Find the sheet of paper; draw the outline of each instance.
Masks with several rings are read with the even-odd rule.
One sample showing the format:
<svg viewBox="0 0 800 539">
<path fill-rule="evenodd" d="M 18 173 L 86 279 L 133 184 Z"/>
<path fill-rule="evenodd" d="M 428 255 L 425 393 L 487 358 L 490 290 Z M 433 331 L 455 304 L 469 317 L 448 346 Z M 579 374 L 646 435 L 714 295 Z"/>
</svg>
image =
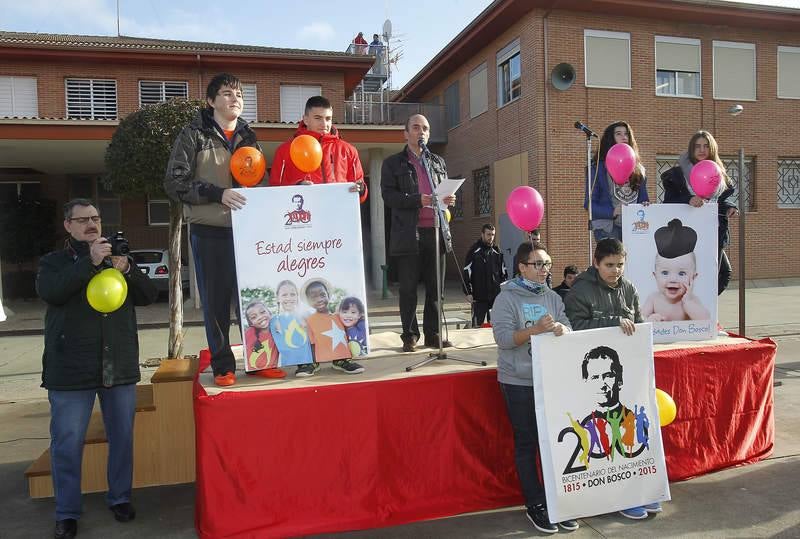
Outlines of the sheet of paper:
<svg viewBox="0 0 800 539">
<path fill-rule="evenodd" d="M 461 186 L 465 180 L 464 178 L 451 179 L 449 178 L 441 181 L 441 183 L 436 187 L 436 192 L 439 202 L 440 209 L 446 209 L 447 205 L 442 202 L 442 199 L 447 196 L 454 195 Z"/>
</svg>

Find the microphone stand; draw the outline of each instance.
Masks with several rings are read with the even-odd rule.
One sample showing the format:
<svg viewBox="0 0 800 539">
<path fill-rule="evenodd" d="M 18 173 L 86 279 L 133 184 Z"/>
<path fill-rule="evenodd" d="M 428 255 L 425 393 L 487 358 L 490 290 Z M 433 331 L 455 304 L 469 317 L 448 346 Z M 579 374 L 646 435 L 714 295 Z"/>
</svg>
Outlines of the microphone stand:
<svg viewBox="0 0 800 539">
<path fill-rule="evenodd" d="M 586 137 L 586 187 L 587 199 L 588 221 L 588 267 L 593 266 L 593 253 L 592 242 L 593 238 L 592 221 L 593 217 L 592 210 L 592 201 L 593 189 L 591 164 L 592 166 L 592 159 L 591 155 L 592 149 L 591 137 L 595 134 L 587 129 L 583 131 Z M 576 128 L 578 124 L 576 121 Z"/>
<path fill-rule="evenodd" d="M 486 366 L 486 361 L 449 357 L 443 350 L 443 335 L 442 331 L 444 311 L 444 296 L 440 249 L 440 241 L 444 242 L 447 253 L 453 253 L 452 237 L 448 222 L 444 213 L 444 208 L 440 207 L 432 169 L 429 158 L 430 152 L 422 139 L 420 139 L 420 160 L 427 174 L 432 196 L 432 203 L 434 211 L 435 271 L 436 271 L 437 315 L 439 348 L 437 352 L 429 353 L 427 358 L 405 368 L 406 373 L 431 363 L 436 360 L 444 360 L 449 359 L 477 365 Z"/>
</svg>

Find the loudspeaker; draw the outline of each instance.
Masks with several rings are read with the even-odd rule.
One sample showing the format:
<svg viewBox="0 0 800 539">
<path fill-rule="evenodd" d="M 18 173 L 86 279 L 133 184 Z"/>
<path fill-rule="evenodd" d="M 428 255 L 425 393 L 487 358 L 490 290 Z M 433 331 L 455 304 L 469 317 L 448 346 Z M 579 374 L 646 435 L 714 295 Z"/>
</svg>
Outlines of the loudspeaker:
<svg viewBox="0 0 800 539">
<path fill-rule="evenodd" d="M 556 65 L 551 72 L 551 82 L 554 87 L 559 90 L 564 91 L 571 87 L 575 80 L 576 74 L 573 66 L 567 63 L 561 63 Z"/>
</svg>

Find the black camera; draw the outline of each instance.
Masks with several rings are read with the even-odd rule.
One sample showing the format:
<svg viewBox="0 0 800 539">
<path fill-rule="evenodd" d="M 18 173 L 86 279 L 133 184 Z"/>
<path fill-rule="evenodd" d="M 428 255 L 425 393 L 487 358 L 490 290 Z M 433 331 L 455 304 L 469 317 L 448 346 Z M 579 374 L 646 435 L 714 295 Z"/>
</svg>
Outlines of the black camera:
<svg viewBox="0 0 800 539">
<path fill-rule="evenodd" d="M 129 244 L 122 231 L 117 231 L 114 235 L 107 238 L 111 246 L 111 256 L 127 256 L 130 252 Z"/>
</svg>

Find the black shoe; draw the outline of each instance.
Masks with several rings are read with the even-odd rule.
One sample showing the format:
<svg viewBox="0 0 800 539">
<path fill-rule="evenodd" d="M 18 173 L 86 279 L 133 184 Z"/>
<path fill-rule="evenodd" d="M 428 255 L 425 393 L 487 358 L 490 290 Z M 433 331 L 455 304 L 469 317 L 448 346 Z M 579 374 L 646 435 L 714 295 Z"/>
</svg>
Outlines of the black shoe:
<svg viewBox="0 0 800 539">
<path fill-rule="evenodd" d="M 357 363 L 346 359 L 341 360 L 337 360 L 332 362 L 332 368 L 342 371 L 348 374 L 359 374 L 364 372 L 365 370 L 363 366 Z"/>
<path fill-rule="evenodd" d="M 77 519 L 65 519 L 56 521 L 54 535 L 54 539 L 71 539 L 75 537 L 77 533 Z"/>
<path fill-rule="evenodd" d="M 430 337 L 426 336 L 424 342 L 425 346 L 433 348 L 439 348 L 439 344 L 440 344 L 438 335 L 434 335 Z M 442 341 L 442 348 L 452 347 L 454 345 L 448 340 L 446 339 Z"/>
<path fill-rule="evenodd" d="M 550 534 L 558 532 L 558 527 L 554 524 L 550 522 L 546 507 L 542 504 L 527 509 L 526 514 L 527 517 L 537 530 L 541 532 Z"/>
<path fill-rule="evenodd" d="M 310 363 L 308 364 L 302 364 L 297 366 L 295 374 L 296 377 L 308 377 L 312 376 L 316 373 L 321 369 L 321 365 L 318 363 Z"/>
<path fill-rule="evenodd" d="M 413 338 L 404 338 L 403 343 L 402 352 L 416 352 L 416 347 L 417 339 L 412 337 Z"/>
<path fill-rule="evenodd" d="M 108 507 L 113 513 L 116 520 L 120 522 L 127 522 L 132 520 L 136 517 L 136 512 L 132 504 L 128 502 L 118 504 Z"/>
<path fill-rule="evenodd" d="M 576 531 L 579 527 L 577 520 L 573 519 L 568 519 L 558 523 L 558 526 L 562 527 L 564 530 L 571 531 Z"/>
</svg>

